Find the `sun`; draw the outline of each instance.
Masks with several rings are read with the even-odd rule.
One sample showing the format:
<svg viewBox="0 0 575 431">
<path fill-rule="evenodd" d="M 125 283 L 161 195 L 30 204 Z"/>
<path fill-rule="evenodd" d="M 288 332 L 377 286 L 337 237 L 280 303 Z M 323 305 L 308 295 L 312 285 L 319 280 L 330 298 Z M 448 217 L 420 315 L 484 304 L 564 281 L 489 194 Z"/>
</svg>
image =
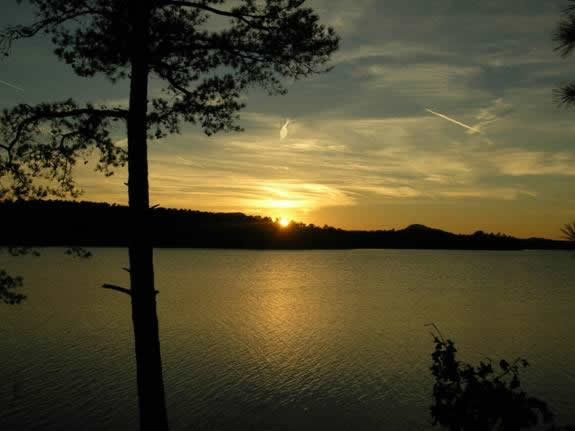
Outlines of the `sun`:
<svg viewBox="0 0 575 431">
<path fill-rule="evenodd" d="M 290 225 L 290 220 L 285 217 L 280 217 L 278 221 L 279 225 L 284 228 Z"/>
</svg>

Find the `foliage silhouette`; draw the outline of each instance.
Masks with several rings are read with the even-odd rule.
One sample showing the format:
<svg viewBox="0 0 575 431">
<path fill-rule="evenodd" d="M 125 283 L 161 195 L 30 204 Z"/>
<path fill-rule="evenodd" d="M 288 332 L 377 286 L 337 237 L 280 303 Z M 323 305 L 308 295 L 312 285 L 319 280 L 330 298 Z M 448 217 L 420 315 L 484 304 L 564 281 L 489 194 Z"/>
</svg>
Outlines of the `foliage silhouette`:
<svg viewBox="0 0 575 431">
<path fill-rule="evenodd" d="M 569 240 L 567 241 L 575 242 L 575 222 L 571 223 L 569 223 L 565 224 L 561 230 L 563 234 L 564 239 Z"/>
<path fill-rule="evenodd" d="M 17 293 L 12 290 L 23 286 L 23 278 L 20 276 L 14 276 L 2 269 L 0 269 L 0 300 L 5 304 L 13 305 L 22 303 L 26 299 L 26 295 Z M 9 246 L 6 251 L 12 256 L 20 256 L 30 254 L 36 256 L 40 255 L 37 251 L 27 247 Z M 5 250 L 0 249 L 0 253 Z"/>
<path fill-rule="evenodd" d="M 140 429 L 167 430 L 168 426 L 164 392 L 154 280 L 153 255 L 148 226 L 154 212 L 149 203 L 147 139 L 158 139 L 179 131 L 182 123 L 198 124 L 208 135 L 221 131 L 239 131 L 237 112 L 243 108 L 242 93 L 250 87 L 262 87 L 270 94 L 284 94 L 286 90 L 281 81 L 285 76 L 297 79 L 327 71 L 330 55 L 338 48 L 339 40 L 333 29 L 324 27 L 312 9 L 303 7 L 305 0 L 228 1 L 224 0 L 26 0 L 36 10 L 36 18 L 32 24 L 11 26 L 0 34 L 0 47 L 10 55 L 14 41 L 44 33 L 51 35 L 57 57 L 69 65 L 77 75 L 90 78 L 100 73 L 113 82 L 129 80 L 130 94 L 128 107 L 87 104 L 82 107 L 72 100 L 35 106 L 21 105 L 3 112 L 0 118 L 2 158 L 0 162 L 1 198 L 29 196 L 44 197 L 65 194 L 75 196 L 79 192 L 72 174 L 72 167 L 95 151 L 98 156 L 97 168 L 109 176 L 115 167 L 128 163 L 129 224 L 128 229 L 130 289 L 136 356 Z M 127 152 L 115 144 L 110 130 L 118 120 L 126 124 L 128 143 Z M 148 93 L 148 80 L 153 74 L 165 84 L 161 96 L 151 98 Z M 209 25 L 213 16 L 226 21 L 227 26 L 221 30 Z"/>
<path fill-rule="evenodd" d="M 520 370 L 530 366 L 526 359 L 518 358 L 511 362 L 502 359 L 496 364 L 489 358 L 475 366 L 457 360 L 456 356 L 457 350 L 453 341 L 445 338 L 434 324 L 430 324 L 436 332 L 432 333 L 435 347 L 432 357 L 432 365 L 430 369 L 435 380 L 433 388 L 433 399 L 430 411 L 434 426 L 439 425 L 451 431 L 516 431 L 545 426 L 548 431 L 574 430 L 571 426 L 559 427 L 554 424 L 554 416 L 545 401 L 529 395 L 522 389 L 519 375 Z"/>
<path fill-rule="evenodd" d="M 575 0 L 567 0 L 571 4 L 563 9 L 563 17 L 559 22 L 556 29 L 553 34 L 553 40 L 556 44 L 555 50 L 560 56 L 564 58 L 570 55 L 575 48 Z M 575 82 L 572 82 L 554 90 L 554 96 L 557 103 L 561 106 L 571 107 L 575 102 Z"/>
<path fill-rule="evenodd" d="M 563 10 L 563 16 L 559 23 L 553 35 L 553 39 L 557 44 L 555 50 L 564 58 L 570 55 L 575 48 L 575 0 L 568 0 L 571 4 Z M 575 102 L 575 82 L 571 82 L 559 88 L 554 90 L 554 96 L 556 101 L 559 106 L 571 107 Z M 575 241 L 575 223 L 565 224 L 561 231 L 564 235 L 564 238 L 570 241 Z"/>
</svg>

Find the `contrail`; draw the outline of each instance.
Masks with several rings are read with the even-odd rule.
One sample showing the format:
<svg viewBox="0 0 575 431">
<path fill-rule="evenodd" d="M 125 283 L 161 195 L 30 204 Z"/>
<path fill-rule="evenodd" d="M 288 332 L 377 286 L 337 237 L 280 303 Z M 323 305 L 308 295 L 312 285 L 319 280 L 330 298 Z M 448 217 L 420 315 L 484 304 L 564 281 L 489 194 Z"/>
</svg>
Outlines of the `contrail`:
<svg viewBox="0 0 575 431">
<path fill-rule="evenodd" d="M 24 89 L 14 85 L 2 80 L 0 80 L 0 84 L 3 84 L 12 88 L 23 92 L 25 91 Z"/>
<path fill-rule="evenodd" d="M 285 123 L 280 130 L 280 140 L 281 140 L 285 139 L 288 135 L 288 125 L 290 124 L 290 120 L 288 118 Z"/>
<path fill-rule="evenodd" d="M 470 126 L 451 118 L 447 116 L 433 111 L 429 109 L 425 108 L 426 111 L 430 113 L 446 120 L 463 127 L 469 130 L 474 133 L 480 133 L 480 130 L 476 128 Z"/>
</svg>

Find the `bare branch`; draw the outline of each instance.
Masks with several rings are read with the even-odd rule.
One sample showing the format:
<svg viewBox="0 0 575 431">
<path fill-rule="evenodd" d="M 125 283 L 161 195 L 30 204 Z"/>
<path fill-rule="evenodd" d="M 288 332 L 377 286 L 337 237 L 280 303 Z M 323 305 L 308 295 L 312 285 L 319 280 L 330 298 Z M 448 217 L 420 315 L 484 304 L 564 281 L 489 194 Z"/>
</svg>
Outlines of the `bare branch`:
<svg viewBox="0 0 575 431">
<path fill-rule="evenodd" d="M 132 296 L 132 293 L 130 289 L 128 289 L 114 285 L 109 284 L 105 284 L 100 287 L 102 288 L 112 290 Z"/>
</svg>

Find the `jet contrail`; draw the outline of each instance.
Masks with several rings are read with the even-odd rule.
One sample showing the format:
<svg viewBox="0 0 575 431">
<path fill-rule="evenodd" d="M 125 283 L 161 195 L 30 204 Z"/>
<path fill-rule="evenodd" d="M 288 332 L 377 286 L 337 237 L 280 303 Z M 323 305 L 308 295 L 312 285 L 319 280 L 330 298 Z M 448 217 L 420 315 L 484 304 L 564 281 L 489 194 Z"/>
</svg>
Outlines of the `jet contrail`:
<svg viewBox="0 0 575 431">
<path fill-rule="evenodd" d="M 290 120 L 288 118 L 285 123 L 280 130 L 280 140 L 281 140 L 285 139 L 288 135 L 288 125 L 290 124 Z"/>
<path fill-rule="evenodd" d="M 2 80 L 0 80 L 0 84 L 3 84 L 12 88 L 23 92 L 25 91 L 24 89 L 14 85 Z"/>
<path fill-rule="evenodd" d="M 430 113 L 446 120 L 463 127 L 469 130 L 474 133 L 480 133 L 480 130 L 476 128 L 470 126 L 451 118 L 447 116 L 433 111 L 429 109 L 425 108 L 426 111 Z"/>
</svg>

